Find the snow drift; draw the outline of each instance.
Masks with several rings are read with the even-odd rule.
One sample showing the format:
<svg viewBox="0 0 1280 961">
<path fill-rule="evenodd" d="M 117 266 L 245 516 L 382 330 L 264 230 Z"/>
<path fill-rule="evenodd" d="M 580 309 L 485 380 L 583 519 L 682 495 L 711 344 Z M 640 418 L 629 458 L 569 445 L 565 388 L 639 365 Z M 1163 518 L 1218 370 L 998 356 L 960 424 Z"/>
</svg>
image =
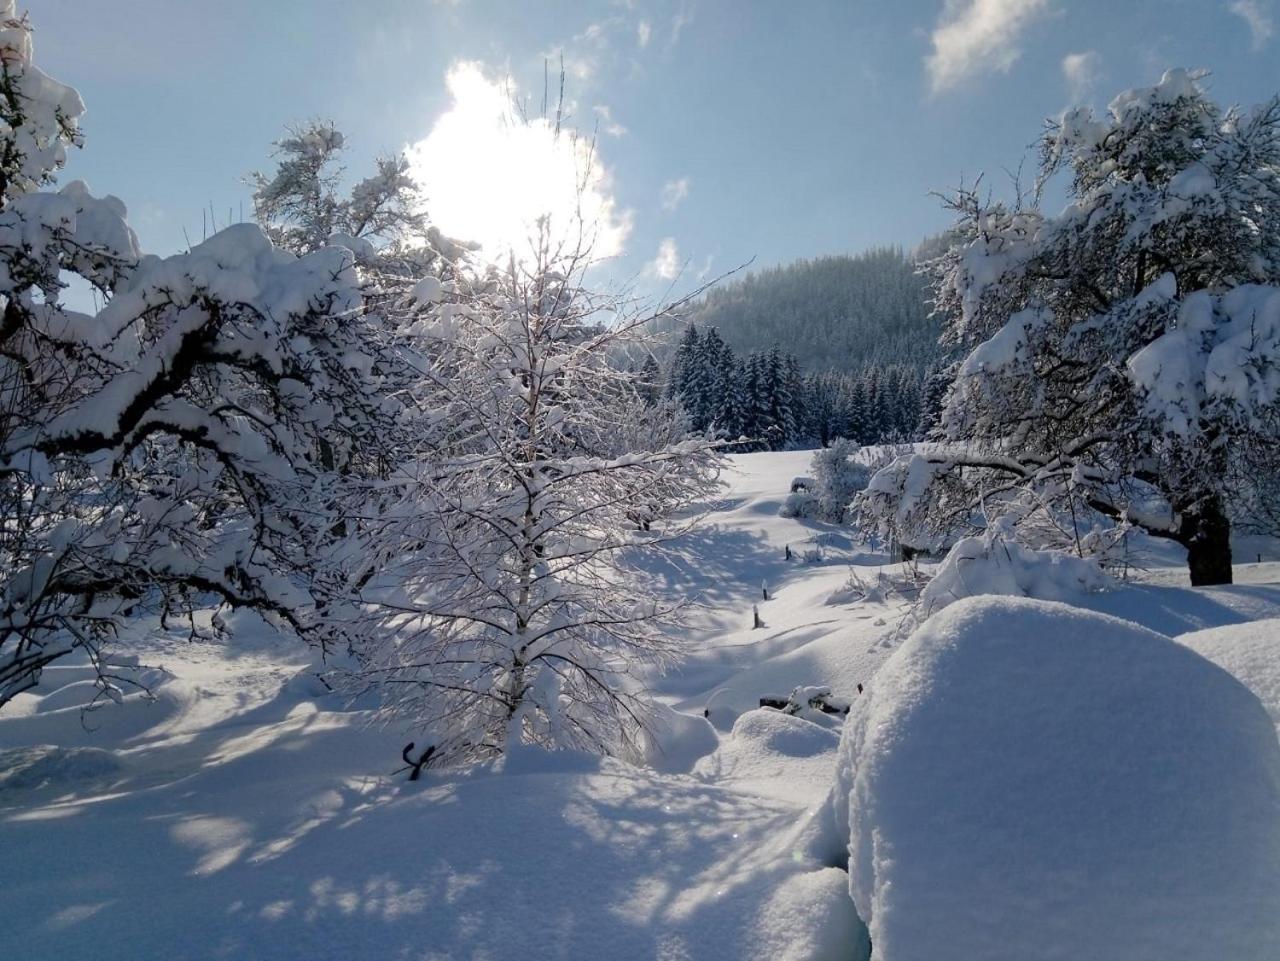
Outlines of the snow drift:
<svg viewBox="0 0 1280 961">
<path fill-rule="evenodd" d="M 1199 961 L 1207 957 L 1247 961 L 1272 959 L 1280 942 L 1280 747 L 1272 723 L 1256 697 L 1230 675 L 1179 644 L 1128 622 L 1041 600 L 974 598 L 957 602 L 930 619 L 890 658 L 852 711 L 842 739 L 833 808 L 848 844 L 850 893 L 871 934 L 876 961 L 1091 959 L 1095 961 Z"/>
</svg>

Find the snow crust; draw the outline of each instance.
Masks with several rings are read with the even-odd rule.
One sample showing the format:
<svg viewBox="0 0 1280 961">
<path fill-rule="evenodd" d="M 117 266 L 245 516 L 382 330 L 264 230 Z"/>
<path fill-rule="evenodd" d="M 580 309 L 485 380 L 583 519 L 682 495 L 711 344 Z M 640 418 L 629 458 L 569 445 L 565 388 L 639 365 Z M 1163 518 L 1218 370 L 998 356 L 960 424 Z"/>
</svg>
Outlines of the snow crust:
<svg viewBox="0 0 1280 961">
<path fill-rule="evenodd" d="M 1235 677 L 1257 696 L 1278 728 L 1280 728 L 1280 619 L 1271 618 L 1247 623 L 1213 628 L 1180 635 L 1177 640 L 1227 671 Z"/>
</svg>

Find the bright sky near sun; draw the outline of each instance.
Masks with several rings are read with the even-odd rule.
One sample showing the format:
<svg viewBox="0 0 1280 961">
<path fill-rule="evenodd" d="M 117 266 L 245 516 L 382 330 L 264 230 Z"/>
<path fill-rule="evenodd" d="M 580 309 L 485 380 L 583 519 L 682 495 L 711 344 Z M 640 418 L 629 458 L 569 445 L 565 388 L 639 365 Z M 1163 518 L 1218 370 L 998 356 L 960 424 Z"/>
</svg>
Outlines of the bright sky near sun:
<svg viewBox="0 0 1280 961">
<path fill-rule="evenodd" d="M 290 121 L 330 117 L 347 134 L 349 173 L 362 176 L 374 154 L 407 149 L 426 187 L 431 216 L 446 232 L 494 246 L 518 242 L 541 211 L 565 217 L 585 177 L 584 213 L 599 226 L 598 251 L 616 254 L 610 270 L 655 289 L 693 286 L 699 278 L 755 258 L 757 266 L 888 243 L 910 246 L 947 223 L 931 194 L 985 171 L 993 188 L 1003 191 L 1046 119 L 1075 101 L 1103 105 L 1121 88 L 1154 82 L 1168 66 L 1206 67 L 1219 100 L 1252 104 L 1280 90 L 1279 0 L 708 0 L 123 0 L 32 0 L 38 63 L 80 90 L 88 105 L 86 150 L 74 154 L 66 174 L 124 199 L 146 250 L 167 254 L 198 238 L 210 207 L 219 225 L 250 208 L 243 175 L 270 166 L 270 144 Z M 571 123 L 587 137 L 556 139 L 547 123 L 520 130 L 509 123 L 511 91 L 540 114 L 547 61 L 553 76 L 563 56 Z"/>
</svg>

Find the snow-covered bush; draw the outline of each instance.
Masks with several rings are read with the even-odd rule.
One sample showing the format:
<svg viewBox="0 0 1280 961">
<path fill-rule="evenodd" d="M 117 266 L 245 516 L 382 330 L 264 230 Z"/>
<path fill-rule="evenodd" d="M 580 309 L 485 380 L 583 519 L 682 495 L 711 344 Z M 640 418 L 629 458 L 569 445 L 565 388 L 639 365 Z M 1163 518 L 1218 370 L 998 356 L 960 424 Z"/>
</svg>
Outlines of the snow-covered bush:
<svg viewBox="0 0 1280 961">
<path fill-rule="evenodd" d="M 1009 527 L 997 522 L 990 530 L 979 536 L 963 538 L 951 548 L 920 595 L 900 630 L 904 635 L 946 607 L 964 598 L 983 595 L 1022 597 L 1070 603 L 1079 601 L 1084 595 L 1101 591 L 1114 585 L 1095 559 L 1053 550 L 1034 550 L 1016 542 Z"/>
<path fill-rule="evenodd" d="M 1260 960 L 1273 956 L 1280 932 L 1280 742 L 1258 699 L 1227 673 L 1169 639 L 1125 621 L 1049 602 L 1001 597 L 967 599 L 934 616 L 893 655 L 854 703 L 843 733 L 832 809 L 848 847 L 850 892 L 880 961 L 935 961 L 939 958 L 980 958 L 989 961 L 1089 958 L 1134 961 L 1200 961 L 1205 957 Z"/>
<path fill-rule="evenodd" d="M 1230 461 L 1244 447 L 1277 448 L 1275 406 L 1280 394 L 1280 108 L 1276 97 L 1248 112 L 1215 105 L 1196 76 L 1174 69 L 1153 87 L 1121 93 L 1100 118 L 1087 109 L 1071 110 L 1050 126 L 1042 141 L 1041 183 L 1061 173 L 1070 174 L 1072 202 L 1056 217 L 1046 216 L 1035 202 L 1016 208 L 987 202 L 976 190 L 961 190 L 950 204 L 959 216 L 953 248 L 932 263 L 935 304 L 946 320 L 946 338 L 966 351 L 940 420 L 940 442 L 885 469 L 857 505 L 862 521 L 910 546 L 933 547 L 951 542 L 1012 502 L 1020 517 L 1056 525 L 1069 518 L 1072 541 L 1104 516 L 1185 546 L 1193 584 L 1230 582 L 1230 503 L 1236 495 Z"/>
<path fill-rule="evenodd" d="M 788 494 L 779 510 L 779 516 L 791 519 L 801 519 L 816 516 L 819 509 L 819 501 L 816 495 L 806 490 L 799 490 Z"/>
<path fill-rule="evenodd" d="M 815 452 L 811 468 L 813 479 L 813 517 L 833 523 L 843 523 L 847 509 L 858 493 L 866 487 L 871 475 L 867 466 L 858 460 L 859 446 L 848 439 L 839 438 L 828 447 Z"/>
</svg>

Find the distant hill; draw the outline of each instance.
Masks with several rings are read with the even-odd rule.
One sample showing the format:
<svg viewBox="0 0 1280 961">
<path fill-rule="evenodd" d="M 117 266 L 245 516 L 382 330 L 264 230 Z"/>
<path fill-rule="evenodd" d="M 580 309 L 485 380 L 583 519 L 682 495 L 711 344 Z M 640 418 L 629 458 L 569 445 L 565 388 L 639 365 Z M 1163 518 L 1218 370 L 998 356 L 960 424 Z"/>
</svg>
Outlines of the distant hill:
<svg viewBox="0 0 1280 961">
<path fill-rule="evenodd" d="M 930 317 L 925 280 L 916 273 L 915 260 L 898 248 L 881 248 L 850 256 L 827 256 L 758 271 L 711 290 L 689 315 L 699 327 L 716 327 L 722 339 L 741 355 L 778 345 L 795 356 L 806 370 L 858 371 L 867 367 L 904 364 L 923 369 L 938 355 L 937 340 L 941 325 Z"/>
</svg>

